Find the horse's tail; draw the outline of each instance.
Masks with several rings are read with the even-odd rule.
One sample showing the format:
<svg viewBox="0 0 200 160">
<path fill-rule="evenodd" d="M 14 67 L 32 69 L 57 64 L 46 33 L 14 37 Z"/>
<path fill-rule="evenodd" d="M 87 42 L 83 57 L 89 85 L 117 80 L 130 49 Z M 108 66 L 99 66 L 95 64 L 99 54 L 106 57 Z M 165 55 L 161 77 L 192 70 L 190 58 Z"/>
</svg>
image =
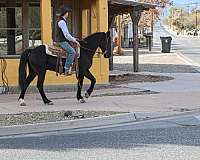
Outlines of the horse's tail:
<svg viewBox="0 0 200 160">
<path fill-rule="evenodd" d="M 26 70 L 27 66 L 26 68 L 28 61 L 28 53 L 30 53 L 31 49 L 26 49 L 21 55 L 20 59 L 19 68 L 19 85 L 22 91 L 25 87 L 26 83 L 26 78 L 27 72 Z"/>
</svg>

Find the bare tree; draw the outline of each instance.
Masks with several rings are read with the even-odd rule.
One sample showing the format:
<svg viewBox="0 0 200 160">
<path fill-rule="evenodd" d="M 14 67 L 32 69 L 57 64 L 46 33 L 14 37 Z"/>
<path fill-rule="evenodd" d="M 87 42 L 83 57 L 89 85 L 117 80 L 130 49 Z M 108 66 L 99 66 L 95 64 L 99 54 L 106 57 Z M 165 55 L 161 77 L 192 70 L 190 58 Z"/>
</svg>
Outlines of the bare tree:
<svg viewBox="0 0 200 160">
<path fill-rule="evenodd" d="M 160 11 L 159 8 L 155 8 L 157 9 L 151 9 L 147 11 L 144 11 L 142 14 L 139 24 L 140 27 L 151 27 L 155 21 L 159 20 L 160 15 Z M 169 5 L 169 0 L 142 0 L 139 2 L 154 4 L 161 8 L 164 8 L 168 3 Z"/>
</svg>

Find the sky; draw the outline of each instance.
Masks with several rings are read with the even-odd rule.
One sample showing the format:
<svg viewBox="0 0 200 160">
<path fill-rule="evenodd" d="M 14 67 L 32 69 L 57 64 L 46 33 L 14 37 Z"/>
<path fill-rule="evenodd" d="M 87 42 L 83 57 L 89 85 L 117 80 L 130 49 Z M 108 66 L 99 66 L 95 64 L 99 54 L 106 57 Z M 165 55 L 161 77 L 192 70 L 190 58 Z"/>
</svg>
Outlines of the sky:
<svg viewBox="0 0 200 160">
<path fill-rule="evenodd" d="M 187 11 L 188 9 L 187 4 L 192 3 L 197 3 L 195 2 L 199 3 L 198 5 L 198 9 L 200 9 L 200 4 L 200 0 L 173 0 L 174 4 L 174 7 L 184 7 Z M 165 7 L 165 11 L 163 12 L 165 12 L 165 16 L 168 16 L 169 14 L 169 5 L 166 9 Z M 190 6 L 190 10 L 194 8 L 196 6 L 194 4 Z"/>
<path fill-rule="evenodd" d="M 179 4 L 184 5 L 185 3 L 185 5 L 189 3 L 193 3 L 197 2 L 200 3 L 200 0 L 173 0 L 174 4 L 177 5 L 181 5 Z"/>
<path fill-rule="evenodd" d="M 188 3 L 188 0 L 174 0 L 174 4 L 179 4 Z"/>
</svg>

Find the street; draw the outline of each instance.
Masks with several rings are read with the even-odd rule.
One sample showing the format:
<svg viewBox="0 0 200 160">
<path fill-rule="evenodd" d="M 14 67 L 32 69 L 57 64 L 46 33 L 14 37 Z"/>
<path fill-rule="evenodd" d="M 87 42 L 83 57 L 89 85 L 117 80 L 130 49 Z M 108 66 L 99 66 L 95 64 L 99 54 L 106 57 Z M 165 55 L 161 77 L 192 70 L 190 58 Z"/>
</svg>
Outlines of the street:
<svg viewBox="0 0 200 160">
<path fill-rule="evenodd" d="M 85 130 L 86 129 L 79 130 L 79 129 L 72 131 L 65 131 L 41 133 L 29 135 L 23 135 L 10 138 L 0 138 L 0 150 L 1 160 L 28 160 L 53 160 L 57 159 L 62 160 L 88 160 L 92 159 L 99 160 L 125 160 L 130 159 L 139 160 L 143 159 L 154 160 L 169 160 L 173 159 L 178 160 L 191 160 L 198 159 L 200 150 L 199 146 L 200 144 L 200 129 L 199 125 L 200 123 L 193 119 L 182 119 L 191 122 L 187 125 L 182 122 L 176 122 L 172 120 L 160 120 L 136 125 L 133 123 L 123 125 L 107 127 L 99 129 L 98 128 Z"/>
</svg>

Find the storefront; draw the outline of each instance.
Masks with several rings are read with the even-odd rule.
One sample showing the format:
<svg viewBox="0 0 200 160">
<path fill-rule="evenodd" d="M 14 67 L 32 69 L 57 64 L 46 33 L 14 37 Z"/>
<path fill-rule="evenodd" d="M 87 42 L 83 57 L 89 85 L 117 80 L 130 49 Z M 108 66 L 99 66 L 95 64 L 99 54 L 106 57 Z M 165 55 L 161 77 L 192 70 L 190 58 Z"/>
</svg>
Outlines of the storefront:
<svg viewBox="0 0 200 160">
<path fill-rule="evenodd" d="M 42 44 L 47 44 L 52 42 L 54 38 L 54 31 L 57 15 L 58 8 L 64 4 L 69 6 L 73 9 L 68 22 L 70 30 L 74 36 L 80 38 L 85 37 L 90 34 L 99 31 L 108 31 L 108 5 L 107 0 L 39 0 L 0 0 L 0 53 L 1 59 L 5 58 L 6 64 L 6 69 L 4 72 L 8 79 L 8 86 L 18 86 L 18 67 L 20 54 L 27 48 L 31 47 L 35 47 Z M 108 60 L 103 58 L 101 55 L 95 55 L 92 70 L 99 84 L 108 83 L 109 67 Z M 48 72 L 46 77 L 45 84 L 50 85 L 75 84 L 76 80 L 75 76 L 68 77 L 62 76 L 56 77 L 55 72 Z M 2 83 L 3 83 L 0 77 L 0 87 Z M 5 66 L 0 66 L 2 68 Z"/>
</svg>

